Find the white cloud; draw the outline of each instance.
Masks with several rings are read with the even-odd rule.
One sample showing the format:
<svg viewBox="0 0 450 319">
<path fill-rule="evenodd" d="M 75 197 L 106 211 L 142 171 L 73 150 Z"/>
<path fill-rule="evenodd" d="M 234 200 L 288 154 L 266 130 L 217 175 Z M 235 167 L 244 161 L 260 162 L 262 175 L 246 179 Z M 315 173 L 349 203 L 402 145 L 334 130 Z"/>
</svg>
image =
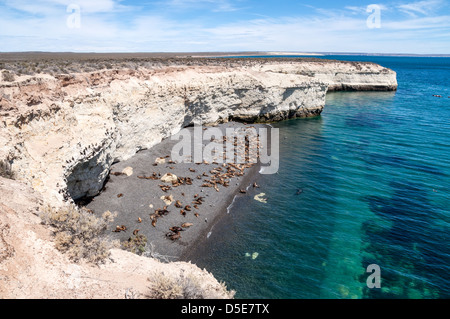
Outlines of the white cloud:
<svg viewBox="0 0 450 319">
<path fill-rule="evenodd" d="M 4 2 L 7 7 L 32 14 L 38 14 L 51 15 L 63 12 L 70 5 L 74 4 L 79 6 L 84 13 L 99 13 L 120 11 L 126 9 L 126 7 L 120 4 L 120 1 L 114 0 L 94 0 L 96 1 L 88 0 L 37 0 L 33 1 L 25 0 L 6 0 Z"/>
<path fill-rule="evenodd" d="M 161 3 L 166 7 L 170 7 L 176 9 L 183 10 L 187 8 L 191 9 L 198 8 L 204 8 L 206 7 L 213 12 L 230 12 L 240 10 L 234 4 L 231 0 L 168 0 Z"/>
<path fill-rule="evenodd" d="M 443 0 L 426 0 L 422 1 L 415 2 L 399 5 L 397 7 L 399 10 L 413 17 L 417 17 L 418 13 L 420 15 L 429 15 L 435 12 L 441 7 L 445 4 Z"/>
<path fill-rule="evenodd" d="M 0 51 L 28 51 L 32 50 L 53 51 L 96 51 L 100 52 L 161 51 L 286 51 L 333 52 L 369 52 L 388 53 L 392 52 L 431 53 L 450 53 L 450 41 L 445 41 L 445 34 L 450 34 L 450 16 L 443 14 L 432 15 L 425 3 L 442 3 L 436 0 L 423 1 L 405 4 L 401 8 L 394 5 L 382 6 L 382 27 L 378 29 L 368 29 L 366 22 L 369 15 L 365 6 L 355 7 L 347 7 L 337 10 L 322 10 L 315 8 L 314 13 L 303 15 L 299 14 L 275 19 L 266 16 L 262 18 L 212 24 L 196 16 L 180 20 L 174 15 L 157 13 L 128 6 L 123 6 L 120 1 L 108 0 L 93 1 L 83 0 L 37 0 L 33 2 L 19 0 L 0 2 L 0 10 L 11 8 L 25 12 L 21 15 L 12 10 L 6 14 L 0 14 Z M 192 0 L 172 0 L 170 4 L 194 8 L 201 5 L 207 6 L 207 10 L 233 10 L 235 2 L 227 0 L 202 0 L 196 3 Z M 81 9 L 81 29 L 69 29 L 66 24 L 67 17 L 66 6 L 71 2 L 80 4 Z M 417 13 L 406 18 L 398 15 L 399 10 Z M 417 17 L 421 10 L 430 14 Z M 122 19 L 127 9 L 127 19 Z"/>
</svg>

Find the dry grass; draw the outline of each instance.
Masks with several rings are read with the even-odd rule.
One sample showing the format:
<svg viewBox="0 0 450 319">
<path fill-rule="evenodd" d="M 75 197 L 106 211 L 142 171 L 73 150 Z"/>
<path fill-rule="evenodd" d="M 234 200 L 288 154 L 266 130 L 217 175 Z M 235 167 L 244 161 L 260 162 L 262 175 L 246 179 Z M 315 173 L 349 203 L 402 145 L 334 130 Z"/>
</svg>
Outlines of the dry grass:
<svg viewBox="0 0 450 319">
<path fill-rule="evenodd" d="M 110 211 L 105 212 L 101 218 L 98 218 L 90 212 L 84 209 L 73 206 L 70 207 L 57 210 L 49 207 L 41 213 L 41 217 L 44 224 L 54 226 L 55 245 L 58 250 L 68 255 L 70 259 L 76 262 L 82 259 L 92 263 L 98 264 L 104 261 L 109 255 L 109 249 L 117 246 L 117 242 L 113 242 L 101 237 L 108 224 L 113 221 L 114 216 Z"/>
</svg>

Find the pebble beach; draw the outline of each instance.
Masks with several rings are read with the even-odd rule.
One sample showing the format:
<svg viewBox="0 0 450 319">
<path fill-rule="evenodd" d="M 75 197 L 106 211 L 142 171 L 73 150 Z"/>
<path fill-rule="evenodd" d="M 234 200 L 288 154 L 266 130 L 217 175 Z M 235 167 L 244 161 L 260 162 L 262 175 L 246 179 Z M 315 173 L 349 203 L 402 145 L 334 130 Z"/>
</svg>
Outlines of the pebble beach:
<svg viewBox="0 0 450 319">
<path fill-rule="evenodd" d="M 107 230 L 107 235 L 113 240 L 120 240 L 122 244 L 139 238 L 143 239 L 141 250 L 135 250 L 136 253 L 156 257 L 165 261 L 176 261 L 186 259 L 194 248 L 209 237 L 215 224 L 227 215 L 227 207 L 232 203 L 235 196 L 245 196 L 249 187 L 259 188 L 255 181 L 260 168 L 260 162 L 236 164 L 226 161 L 219 161 L 196 163 L 192 161 L 176 162 L 171 157 L 171 150 L 179 142 L 168 137 L 150 149 L 141 151 L 128 160 L 114 164 L 111 168 L 111 173 L 101 193 L 85 206 L 99 216 L 106 210 L 117 214 Z M 223 130 L 224 139 L 226 128 L 254 128 L 267 127 L 267 125 L 229 122 L 215 126 Z M 204 146 L 210 141 L 202 141 Z M 193 126 L 187 130 L 193 131 Z"/>
</svg>

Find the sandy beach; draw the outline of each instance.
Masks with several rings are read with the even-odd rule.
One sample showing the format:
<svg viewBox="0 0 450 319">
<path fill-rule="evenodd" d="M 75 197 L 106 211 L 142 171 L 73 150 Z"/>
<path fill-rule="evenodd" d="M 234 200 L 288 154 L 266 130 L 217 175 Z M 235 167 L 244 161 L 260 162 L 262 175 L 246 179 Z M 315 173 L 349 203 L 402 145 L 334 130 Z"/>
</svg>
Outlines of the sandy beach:
<svg viewBox="0 0 450 319">
<path fill-rule="evenodd" d="M 185 260 L 193 248 L 201 244 L 218 220 L 227 215 L 227 208 L 232 202 L 235 196 L 247 196 L 240 191 L 252 186 L 260 168 L 259 162 L 243 169 L 242 173 L 238 170 L 229 179 L 226 187 L 218 184 L 214 187 L 202 187 L 211 178 L 214 173 L 225 172 L 229 164 L 198 163 L 174 163 L 170 157 L 172 148 L 179 141 L 168 138 L 150 149 L 139 152 L 129 160 L 117 163 L 112 166 L 110 176 L 102 192 L 85 206 L 97 215 L 101 215 L 105 211 L 117 212 L 116 218 L 107 230 L 107 235 L 112 239 L 117 239 L 123 242 L 140 234 L 147 238 L 147 253 L 151 251 L 153 256 L 160 256 L 163 260 L 170 261 Z M 225 128 L 267 127 L 261 124 L 245 124 L 233 122 L 217 125 L 225 133 Z M 185 182 L 178 185 L 160 180 L 169 172 Z M 169 229 L 173 227 L 182 227 L 175 239 L 167 236 L 177 234 Z"/>
</svg>

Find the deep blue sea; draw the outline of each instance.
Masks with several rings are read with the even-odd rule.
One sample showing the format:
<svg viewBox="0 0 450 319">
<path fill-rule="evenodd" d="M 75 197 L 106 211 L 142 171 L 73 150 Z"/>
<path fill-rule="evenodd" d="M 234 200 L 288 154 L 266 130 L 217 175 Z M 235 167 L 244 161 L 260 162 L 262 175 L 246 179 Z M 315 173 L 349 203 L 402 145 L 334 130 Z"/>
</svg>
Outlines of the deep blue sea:
<svg viewBox="0 0 450 319">
<path fill-rule="evenodd" d="M 236 198 L 222 222 L 215 226 L 205 245 L 192 261 L 226 283 L 229 289 L 236 289 L 236 298 L 282 298 L 286 299 L 317 298 L 450 298 L 450 58 L 354 56 L 327 56 L 323 58 L 359 61 L 371 61 L 397 71 L 398 92 L 345 92 L 329 93 L 324 111 L 319 117 L 286 121 L 274 124 L 280 131 L 280 171 L 273 175 L 258 175 L 258 189 L 249 188 L 249 193 Z M 374 263 L 380 267 L 380 288 L 369 288 L 367 266 Z M 267 204 L 254 200 L 254 194 L 265 192 Z"/>
</svg>

